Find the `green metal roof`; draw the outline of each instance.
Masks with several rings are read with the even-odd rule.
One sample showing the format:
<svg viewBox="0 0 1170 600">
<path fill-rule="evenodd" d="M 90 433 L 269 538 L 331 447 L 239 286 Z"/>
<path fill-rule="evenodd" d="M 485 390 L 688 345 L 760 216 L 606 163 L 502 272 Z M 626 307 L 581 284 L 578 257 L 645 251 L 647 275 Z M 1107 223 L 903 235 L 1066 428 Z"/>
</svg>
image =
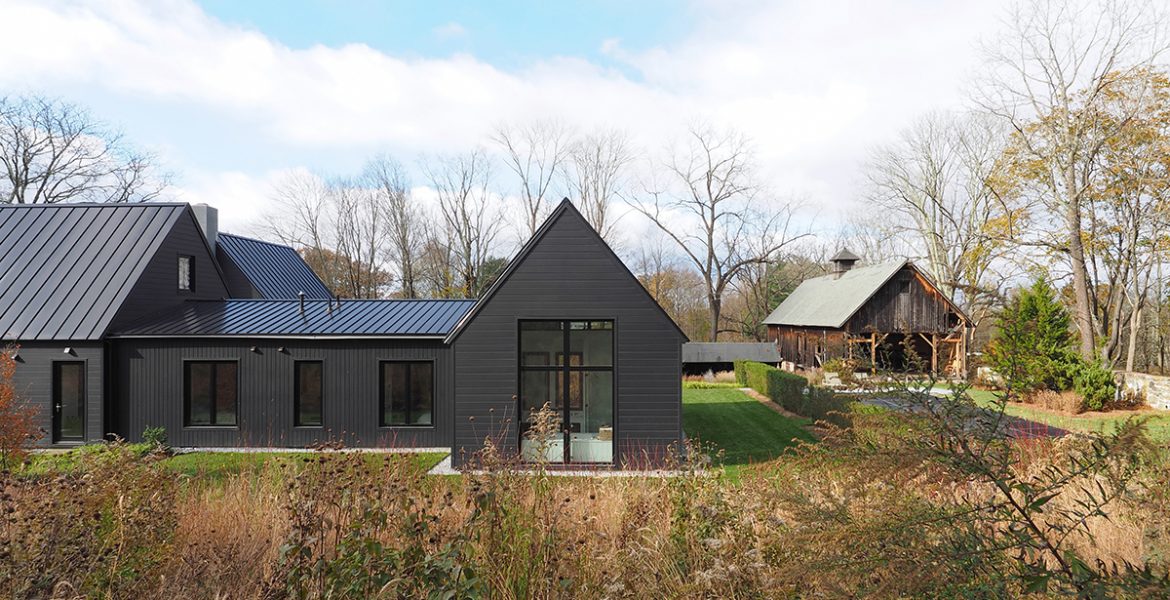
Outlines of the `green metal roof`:
<svg viewBox="0 0 1170 600">
<path fill-rule="evenodd" d="M 805 280 L 762 322 L 767 325 L 780 325 L 833 328 L 842 328 L 852 315 L 901 269 L 909 262 L 903 259 L 864 267 L 857 267 L 839 274 L 832 274 Z"/>
</svg>

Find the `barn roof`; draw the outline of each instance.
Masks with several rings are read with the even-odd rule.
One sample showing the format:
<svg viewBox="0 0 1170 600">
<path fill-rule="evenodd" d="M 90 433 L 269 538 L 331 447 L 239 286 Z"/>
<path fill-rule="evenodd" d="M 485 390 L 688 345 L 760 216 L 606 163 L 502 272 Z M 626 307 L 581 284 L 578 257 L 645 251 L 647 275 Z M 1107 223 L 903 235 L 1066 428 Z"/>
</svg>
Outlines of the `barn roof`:
<svg viewBox="0 0 1170 600">
<path fill-rule="evenodd" d="M 780 325 L 829 328 L 840 328 L 888 281 L 910 261 L 902 259 L 868 266 L 854 268 L 839 274 L 831 274 L 805 280 L 762 322 L 767 325 Z"/>
<path fill-rule="evenodd" d="M 41 340 L 92 340 L 101 338 L 131 289 L 177 221 L 190 210 L 186 204 L 133 204 L 0 205 L 0 339 Z"/>
<path fill-rule="evenodd" d="M 474 305 L 475 300 L 344 300 L 337 304 L 329 300 L 305 300 L 303 313 L 298 300 L 233 299 L 218 301 L 190 301 L 180 308 L 136 322 L 115 333 L 115 337 L 359 337 L 430 337 L 443 338 Z"/>
<path fill-rule="evenodd" d="M 222 251 L 231 262 L 235 264 L 264 299 L 294 299 L 302 292 L 310 299 L 326 299 L 331 297 L 331 293 L 293 248 L 286 246 L 221 232 L 217 237 L 218 251 Z"/>
<path fill-rule="evenodd" d="M 781 359 L 776 345 L 771 343 L 750 343 L 728 342 L 717 343 L 709 342 L 690 342 L 682 344 L 682 363 L 729 363 L 738 360 L 747 360 L 766 363 L 778 363 Z"/>
</svg>

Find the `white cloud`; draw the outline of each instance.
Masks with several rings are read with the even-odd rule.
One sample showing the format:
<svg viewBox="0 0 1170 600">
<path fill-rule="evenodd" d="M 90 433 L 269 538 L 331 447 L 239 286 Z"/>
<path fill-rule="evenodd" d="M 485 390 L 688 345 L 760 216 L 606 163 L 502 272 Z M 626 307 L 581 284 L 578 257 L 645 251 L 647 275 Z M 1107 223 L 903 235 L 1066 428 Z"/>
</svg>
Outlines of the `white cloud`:
<svg viewBox="0 0 1170 600">
<path fill-rule="evenodd" d="M 962 0 L 786 3 L 697 1 L 690 9 L 697 16 L 697 30 L 669 45 L 631 52 L 617 38 L 598 41 L 601 52 L 623 68 L 619 70 L 578 58 L 550 56 L 516 70 L 504 70 L 465 53 L 441 59 L 392 56 L 363 44 L 292 49 L 261 33 L 220 22 L 187 0 L 86 2 L 9 0 L 2 10 L 7 22 L 22 24 L 0 35 L 0 87 L 98 89 L 136 101 L 200 107 L 254 123 L 265 138 L 256 141 L 258 150 L 275 145 L 323 154 L 390 145 L 413 154 L 461 151 L 483 141 L 492 126 L 500 121 L 555 116 L 585 129 L 603 125 L 627 129 L 642 146 L 660 151 L 697 117 L 735 126 L 754 137 L 762 169 L 776 190 L 801 194 L 830 212 L 853 202 L 860 163 L 869 145 L 889 137 L 919 112 L 960 102 L 958 87 L 975 60 L 974 41 L 994 28 L 998 8 Z M 183 193 L 201 199 L 246 198 L 251 213 L 271 173 L 204 173 L 197 164 L 173 166 L 188 173 Z M 434 30 L 439 37 L 467 33 L 454 21 Z"/>
</svg>

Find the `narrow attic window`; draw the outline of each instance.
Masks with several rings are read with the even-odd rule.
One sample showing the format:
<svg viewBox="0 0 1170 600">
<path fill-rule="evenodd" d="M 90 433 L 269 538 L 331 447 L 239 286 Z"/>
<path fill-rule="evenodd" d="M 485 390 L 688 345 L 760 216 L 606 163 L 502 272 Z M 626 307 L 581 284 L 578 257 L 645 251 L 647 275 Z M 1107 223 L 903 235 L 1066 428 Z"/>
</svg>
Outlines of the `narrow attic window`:
<svg viewBox="0 0 1170 600">
<path fill-rule="evenodd" d="M 178 287 L 179 291 L 193 291 L 193 279 L 194 257 L 190 256 L 180 255 L 178 258 Z"/>
</svg>

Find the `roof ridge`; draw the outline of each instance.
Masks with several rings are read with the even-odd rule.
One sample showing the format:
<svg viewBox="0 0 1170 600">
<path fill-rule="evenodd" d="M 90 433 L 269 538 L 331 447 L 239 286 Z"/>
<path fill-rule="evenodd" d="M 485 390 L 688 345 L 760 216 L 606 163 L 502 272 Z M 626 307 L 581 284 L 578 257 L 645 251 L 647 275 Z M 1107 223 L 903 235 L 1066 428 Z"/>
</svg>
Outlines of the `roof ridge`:
<svg viewBox="0 0 1170 600">
<path fill-rule="evenodd" d="M 61 202 L 59 203 L 8 203 L 0 204 L 0 209 L 33 208 L 43 208 L 47 209 L 54 208 L 120 208 L 143 207 L 188 207 L 190 203 L 180 202 L 81 202 L 77 203 Z"/>
<path fill-rule="evenodd" d="M 217 236 L 225 236 L 238 239 L 245 240 L 256 243 L 269 245 L 276 247 L 289 249 L 297 252 L 296 248 L 284 243 L 273 242 L 253 237 L 225 232 L 218 232 Z"/>
</svg>

